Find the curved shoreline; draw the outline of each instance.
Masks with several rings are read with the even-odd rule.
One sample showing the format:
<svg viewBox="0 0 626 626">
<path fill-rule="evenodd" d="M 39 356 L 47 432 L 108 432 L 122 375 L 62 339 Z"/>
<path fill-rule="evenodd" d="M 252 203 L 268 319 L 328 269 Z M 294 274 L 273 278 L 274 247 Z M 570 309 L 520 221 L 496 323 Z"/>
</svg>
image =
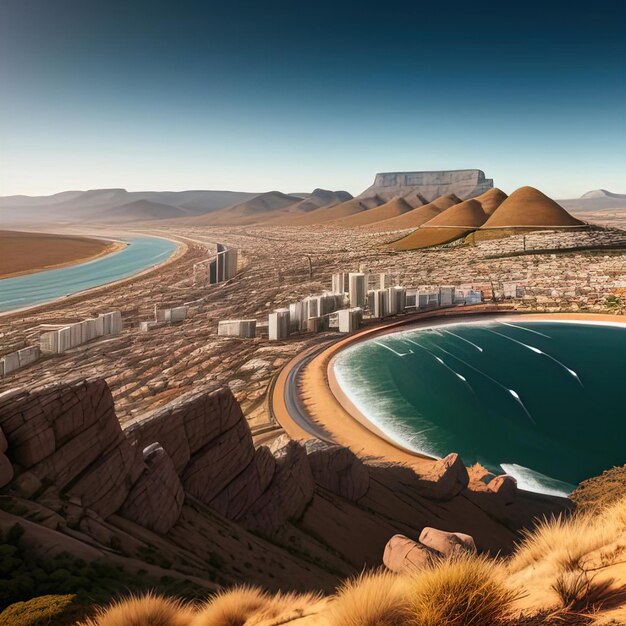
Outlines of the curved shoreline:
<svg viewBox="0 0 626 626">
<path fill-rule="evenodd" d="M 19 271 L 11 272 L 6 274 L 0 275 L 0 280 L 9 279 L 38 273 L 55 269 L 59 269 L 90 262 L 116 253 L 124 249 L 128 244 L 122 241 L 100 237 L 91 237 L 85 236 L 82 238 L 102 241 L 105 245 L 103 249 L 92 255 L 76 257 L 68 260 Z"/>
<path fill-rule="evenodd" d="M 364 328 L 356 333 L 341 338 L 319 352 L 302 369 L 297 391 L 310 421 L 317 429 L 321 428 L 330 434 L 332 441 L 350 449 L 361 458 L 372 457 L 408 465 L 422 472 L 427 471 L 436 459 L 405 448 L 389 438 L 356 409 L 340 388 L 332 370 L 332 359 L 340 351 L 348 346 L 394 329 L 439 319 L 471 317 L 508 313 L 516 315 L 514 310 L 493 305 L 474 305 L 460 308 L 440 309 L 415 313 L 398 320 Z M 272 409 L 278 422 L 292 438 L 301 440 L 313 437 L 311 430 L 304 429 L 290 414 L 285 399 L 288 388 L 290 371 L 311 352 L 320 349 L 315 347 L 294 358 L 280 371 L 273 390 Z"/>
<path fill-rule="evenodd" d="M 441 323 L 457 323 L 468 317 L 477 320 L 481 317 L 514 316 L 517 320 L 536 321 L 544 320 L 626 325 L 626 316 L 598 314 L 538 313 L 522 313 L 490 305 L 479 305 L 472 307 L 431 311 L 416 314 L 399 321 L 368 328 L 334 342 L 331 346 L 322 350 L 303 367 L 298 391 L 311 421 L 319 428 L 323 428 L 330 434 L 333 441 L 350 449 L 360 457 L 378 457 L 383 460 L 407 464 L 419 470 L 425 471 L 436 459 L 406 448 L 385 433 L 373 423 L 354 405 L 341 388 L 333 368 L 335 357 L 346 347 L 382 334 L 387 334 L 403 327 L 428 326 Z M 286 365 L 280 373 L 275 385 L 274 394 L 279 396 L 274 408 L 277 420 L 290 436 L 297 439 L 304 439 L 313 436 L 292 420 L 284 404 L 288 373 L 302 357 L 301 355 Z"/>
<path fill-rule="evenodd" d="M 160 270 L 164 267 L 182 258 L 189 248 L 188 244 L 181 239 L 174 236 L 167 237 L 160 234 L 155 234 L 148 232 L 129 232 L 134 236 L 142 236 L 158 238 L 174 243 L 176 248 L 169 257 L 162 262 L 140 271 L 129 276 L 94 287 L 82 290 L 65 296 L 61 296 L 45 302 L 4 312 L 0 312 L 0 321 L 5 321 L 13 316 L 20 315 L 26 312 L 30 313 L 34 313 L 42 311 L 49 307 L 57 306 L 61 303 L 66 304 L 74 303 L 84 298 L 97 295 L 104 291 L 121 285 L 130 283 L 149 274 Z M 119 250 L 111 254 L 117 254 L 122 250 Z"/>
</svg>

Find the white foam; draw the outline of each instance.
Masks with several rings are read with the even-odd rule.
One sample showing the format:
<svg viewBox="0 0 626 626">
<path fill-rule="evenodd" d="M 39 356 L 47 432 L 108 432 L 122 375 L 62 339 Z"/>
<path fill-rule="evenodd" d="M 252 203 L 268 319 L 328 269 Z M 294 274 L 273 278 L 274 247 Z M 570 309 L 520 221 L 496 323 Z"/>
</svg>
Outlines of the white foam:
<svg viewBox="0 0 626 626">
<path fill-rule="evenodd" d="M 516 464 L 501 463 L 500 466 L 504 472 L 516 479 L 519 488 L 524 490 L 547 495 L 566 497 L 572 492 L 573 487 L 567 483 L 550 477 L 526 467 Z"/>
</svg>

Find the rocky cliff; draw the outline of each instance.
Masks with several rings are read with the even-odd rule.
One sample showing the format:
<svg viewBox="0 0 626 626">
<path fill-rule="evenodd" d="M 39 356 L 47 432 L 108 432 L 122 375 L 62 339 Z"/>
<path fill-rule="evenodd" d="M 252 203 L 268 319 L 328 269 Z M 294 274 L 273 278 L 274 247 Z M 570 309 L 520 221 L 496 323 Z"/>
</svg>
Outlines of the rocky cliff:
<svg viewBox="0 0 626 626">
<path fill-rule="evenodd" d="M 101 379 L 89 379 L 26 390 L 13 390 L 0 395 L 0 531 L 19 524 L 24 531 L 22 543 L 40 557 L 61 552 L 90 560 L 109 559 L 130 572 L 148 569 L 156 574 L 177 577 L 207 586 L 245 581 L 273 589 L 332 589 L 340 578 L 381 563 L 386 543 L 397 533 L 416 541 L 426 525 L 472 535 L 479 551 L 509 553 L 520 529 L 529 526 L 536 516 L 564 510 L 569 502 L 519 491 L 513 480 L 468 471 L 456 454 L 436 463 L 429 475 L 421 476 L 406 468 L 377 461 L 361 461 L 347 449 L 315 440 L 296 442 L 283 435 L 268 446 L 254 447 L 250 430 L 237 402 L 228 388 L 185 396 L 120 428 L 109 387 Z"/>
<path fill-rule="evenodd" d="M 387 201 L 394 197 L 419 194 L 428 202 L 447 194 L 454 194 L 463 200 L 477 196 L 493 188 L 493 179 L 486 179 L 483 171 L 476 169 L 463 170 L 377 173 L 373 185 L 372 185 L 357 197 L 368 197 L 377 195 Z"/>
</svg>

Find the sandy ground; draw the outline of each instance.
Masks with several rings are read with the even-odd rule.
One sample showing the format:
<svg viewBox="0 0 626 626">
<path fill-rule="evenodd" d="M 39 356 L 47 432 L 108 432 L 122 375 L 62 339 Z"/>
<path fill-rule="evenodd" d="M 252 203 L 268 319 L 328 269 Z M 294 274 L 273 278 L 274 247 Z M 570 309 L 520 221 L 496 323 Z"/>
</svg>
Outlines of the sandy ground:
<svg viewBox="0 0 626 626">
<path fill-rule="evenodd" d="M 338 384 L 333 367 L 335 356 L 347 346 L 401 326 L 411 325 L 421 322 L 431 322 L 443 318 L 482 314 L 502 314 L 508 311 L 493 305 L 478 306 L 419 313 L 394 323 L 377 325 L 353 334 L 333 344 L 312 359 L 303 369 L 299 383 L 299 394 L 313 422 L 324 429 L 335 442 L 349 448 L 360 457 L 377 457 L 387 461 L 404 463 L 424 472 L 434 460 L 403 448 L 391 440 L 366 418 L 353 404 Z M 273 408 L 276 419 L 292 438 L 306 439 L 312 437 L 291 419 L 284 402 L 285 385 L 289 372 L 299 361 L 308 356 L 306 351 L 294 359 L 279 373 L 273 392 Z M 626 315 L 570 314 L 517 314 L 516 319 L 540 320 L 544 319 L 622 323 L 626 324 Z"/>
<path fill-rule="evenodd" d="M 121 242 L 62 234 L 25 232 L 17 231 L 0 231 L 0 279 L 13 277 L 49 269 L 63 267 L 91 260 L 115 252 L 124 248 L 126 244 Z"/>
</svg>

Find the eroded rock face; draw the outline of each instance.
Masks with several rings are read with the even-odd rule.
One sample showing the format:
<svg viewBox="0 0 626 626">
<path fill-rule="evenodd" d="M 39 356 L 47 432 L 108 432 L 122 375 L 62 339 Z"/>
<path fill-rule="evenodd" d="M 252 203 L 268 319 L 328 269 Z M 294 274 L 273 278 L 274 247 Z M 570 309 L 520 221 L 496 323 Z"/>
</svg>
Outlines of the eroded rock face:
<svg viewBox="0 0 626 626">
<path fill-rule="evenodd" d="M 370 477 L 367 468 L 357 456 L 347 448 L 336 445 L 328 444 L 318 439 L 312 439 L 305 442 L 305 447 L 315 482 L 322 487 L 349 500 L 356 501 L 363 497 L 368 490 Z"/>
<path fill-rule="evenodd" d="M 429 566 L 437 553 L 421 543 L 414 541 L 403 535 L 397 534 L 392 537 L 387 543 L 384 551 L 383 560 L 386 567 L 390 570 L 397 573 L 404 572 L 418 571 Z"/>
<path fill-rule="evenodd" d="M 14 472 L 12 465 L 8 458 L 4 453 L 7 449 L 8 445 L 7 441 L 1 429 L 0 430 L 0 488 L 10 483 L 13 478 Z"/>
<path fill-rule="evenodd" d="M 482 194 L 493 187 L 493 180 L 485 178 L 484 172 L 477 169 L 463 170 L 400 172 L 377 173 L 374 184 L 357 197 L 366 197 L 377 195 L 386 200 L 399 196 L 404 196 L 410 193 L 418 193 L 429 202 L 443 195 L 453 193 L 463 200 Z"/>
<path fill-rule="evenodd" d="M 91 379 L 44 387 L 31 392 L 23 391 L 0 398 L 0 424 L 8 442 L 11 459 L 40 480 L 50 481 L 60 489 L 65 489 L 70 495 L 80 497 L 84 506 L 105 517 L 116 511 L 125 499 L 132 485 L 144 468 L 140 453 L 124 437 L 115 413 L 111 394 L 105 380 Z"/>
<path fill-rule="evenodd" d="M 429 473 L 421 477 L 420 491 L 427 497 L 437 500 L 447 500 L 456 496 L 468 486 L 469 480 L 469 476 L 467 470 L 460 457 L 457 453 L 451 453 L 442 459 L 437 461 Z"/>
<path fill-rule="evenodd" d="M 183 473 L 182 480 L 186 491 L 204 503 L 207 504 L 229 485 L 251 462 L 255 453 L 249 428 L 245 420 L 241 419 L 236 425 L 220 434 L 198 450 L 191 458 Z"/>
<path fill-rule="evenodd" d="M 146 468 L 130 491 L 118 514 L 158 533 L 166 534 L 179 518 L 185 498 L 183 487 L 172 460 L 167 453 L 159 443 L 155 443 L 143 450 L 143 457 Z"/>
<path fill-rule="evenodd" d="M 517 482 L 512 476 L 506 475 L 500 475 L 492 479 L 487 486 L 490 491 L 498 495 L 498 496 L 505 504 L 509 504 L 515 501 L 518 489 Z"/>
<path fill-rule="evenodd" d="M 10 483 L 13 478 L 14 474 L 13 466 L 7 456 L 1 453 L 0 454 L 0 488 Z"/>
<path fill-rule="evenodd" d="M 214 498 L 208 503 L 210 507 L 231 520 L 239 520 L 261 496 L 268 487 L 274 475 L 276 464 L 275 458 L 266 446 L 262 446 L 255 451 L 254 457 L 248 466 L 237 476 Z"/>
<path fill-rule="evenodd" d="M 276 462 L 276 466 L 273 478 L 267 489 L 252 506 L 243 520 L 248 527 L 254 528 L 266 533 L 271 533 L 289 519 L 296 519 L 300 517 L 313 496 L 315 483 L 311 469 L 304 446 L 283 434 L 273 442 L 270 448 Z"/>
<path fill-rule="evenodd" d="M 429 548 L 444 556 L 453 556 L 465 553 L 475 554 L 477 550 L 474 540 L 471 536 L 464 533 L 454 532 L 448 532 L 429 527 L 425 527 L 422 531 L 419 538 L 419 542 Z"/>
</svg>

